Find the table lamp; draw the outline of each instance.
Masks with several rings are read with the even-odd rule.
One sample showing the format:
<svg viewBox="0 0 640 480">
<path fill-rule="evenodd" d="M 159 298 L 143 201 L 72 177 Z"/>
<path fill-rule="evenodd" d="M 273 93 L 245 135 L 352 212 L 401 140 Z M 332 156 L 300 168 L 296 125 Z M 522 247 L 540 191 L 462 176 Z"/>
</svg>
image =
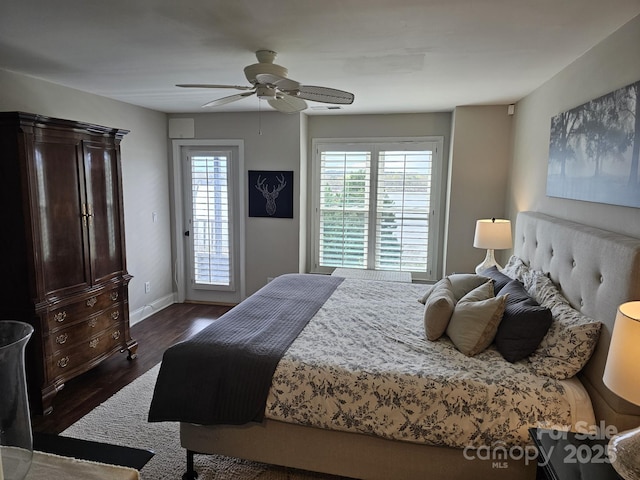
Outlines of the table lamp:
<svg viewBox="0 0 640 480">
<path fill-rule="evenodd" d="M 626 400 L 636 405 L 640 405 L 640 301 L 631 301 L 619 306 L 616 317 L 603 377 L 604 384 L 614 393 Z M 620 476 L 627 480 L 640 479 L 640 427 L 613 436 L 610 440 L 608 448 L 609 455 L 613 466 Z"/>
<path fill-rule="evenodd" d="M 494 250 L 499 249 L 507 249 L 512 247 L 512 243 L 511 222 L 508 220 L 492 218 L 490 219 L 477 219 L 473 246 L 477 248 L 482 248 L 487 249 L 486 257 L 483 262 L 478 265 L 475 270 L 478 274 L 484 270 L 493 266 L 501 268 L 494 258 Z"/>
</svg>

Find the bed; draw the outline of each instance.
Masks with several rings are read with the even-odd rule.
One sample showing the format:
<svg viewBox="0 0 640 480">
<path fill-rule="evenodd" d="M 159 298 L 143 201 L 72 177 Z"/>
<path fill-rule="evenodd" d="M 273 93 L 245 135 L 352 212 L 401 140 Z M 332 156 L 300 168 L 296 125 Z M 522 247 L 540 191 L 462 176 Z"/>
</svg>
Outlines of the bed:
<svg viewBox="0 0 640 480">
<path fill-rule="evenodd" d="M 193 453 L 218 454 L 361 479 L 474 478 L 535 478 L 536 468 L 526 436 L 528 426 L 571 428 L 602 422 L 624 430 L 640 423 L 640 410 L 609 392 L 601 379 L 617 305 L 625 301 L 640 298 L 640 240 L 533 212 L 521 212 L 516 223 L 514 254 L 505 272 L 545 295 L 545 279 L 551 279 L 574 309 L 600 325 L 594 341 L 595 351 L 579 374 L 565 379 L 531 374 L 536 355 L 513 363 L 506 362 L 493 345 L 469 357 L 459 352 L 446 335 L 433 342 L 426 341 L 422 320 L 425 306 L 417 301 L 428 287 L 416 284 L 334 279 L 326 298 L 316 298 L 316 283 L 295 298 L 286 298 L 285 286 L 275 286 L 250 301 L 272 302 L 277 309 L 302 303 L 314 318 L 298 328 L 299 334 L 276 365 L 272 380 L 266 385 L 266 405 L 248 421 L 242 415 L 225 424 L 225 419 L 172 412 L 152 419 L 180 421 L 181 444 L 187 451 L 187 478 L 193 478 Z M 183 395 L 209 382 L 200 379 L 193 386 L 164 383 L 181 407 L 191 402 L 198 404 L 206 395 Z M 386 376 L 381 373 L 386 363 L 402 362 L 407 372 Z M 520 396 L 515 400 L 497 402 L 505 388 Z M 500 370 L 502 380 L 482 379 L 487 370 Z M 354 388 L 359 383 L 377 399 L 369 401 Z M 234 389 L 258 388 L 260 381 L 240 382 Z M 357 343 L 369 346 L 364 353 L 351 354 Z M 166 353 L 158 381 L 173 358 Z M 361 299 L 357 306 L 344 307 L 347 297 Z M 438 361 L 447 369 L 426 375 Z M 304 399 L 298 407 L 287 394 Z M 467 411 L 473 403 L 480 407 L 481 413 Z M 329 357 L 337 358 L 337 365 L 326 365 Z M 182 372 L 190 366 L 186 362 L 175 369 Z M 163 389 L 157 383 L 154 403 Z M 361 331 L 358 324 L 366 322 L 369 330 Z M 407 417 L 405 422 L 397 419 L 398 412 Z M 205 401 L 196 410 L 207 410 Z M 247 372 L 238 378 L 251 378 Z M 196 365 L 209 364 L 198 359 Z"/>
</svg>

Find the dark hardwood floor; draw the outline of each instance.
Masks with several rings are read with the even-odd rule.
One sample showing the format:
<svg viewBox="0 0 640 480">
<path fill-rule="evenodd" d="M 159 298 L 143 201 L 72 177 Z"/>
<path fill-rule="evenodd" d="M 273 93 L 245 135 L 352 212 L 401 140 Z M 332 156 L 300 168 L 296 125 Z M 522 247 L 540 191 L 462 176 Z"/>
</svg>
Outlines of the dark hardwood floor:
<svg viewBox="0 0 640 480">
<path fill-rule="evenodd" d="M 193 335 L 214 321 L 232 307 L 195 304 L 174 304 L 131 327 L 131 337 L 139 343 L 137 359 L 131 361 L 127 360 L 126 352 L 108 359 L 95 368 L 68 382 L 54 399 L 53 412 L 46 416 L 33 416 L 32 421 L 32 428 L 34 432 L 52 433 L 56 434 L 60 433 L 125 386 L 149 370 L 162 360 L 163 353 L 168 347 Z"/>
</svg>

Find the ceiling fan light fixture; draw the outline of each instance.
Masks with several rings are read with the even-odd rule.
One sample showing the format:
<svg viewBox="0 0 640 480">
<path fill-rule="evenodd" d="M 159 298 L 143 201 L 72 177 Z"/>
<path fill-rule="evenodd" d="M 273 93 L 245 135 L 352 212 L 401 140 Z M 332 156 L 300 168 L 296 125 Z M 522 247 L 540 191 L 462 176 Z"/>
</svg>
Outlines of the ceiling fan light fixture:
<svg viewBox="0 0 640 480">
<path fill-rule="evenodd" d="M 256 75 L 263 74 L 268 74 L 286 78 L 288 74 L 288 69 L 279 65 L 275 64 L 267 63 L 257 63 L 248 66 L 244 68 L 245 77 L 246 77 L 248 81 L 254 85 L 260 83 L 256 78 Z"/>
<path fill-rule="evenodd" d="M 277 52 L 267 49 L 260 49 L 262 50 L 257 50 L 255 53 L 256 57 L 260 63 L 272 63 L 274 62 L 276 57 L 277 57 Z"/>
</svg>

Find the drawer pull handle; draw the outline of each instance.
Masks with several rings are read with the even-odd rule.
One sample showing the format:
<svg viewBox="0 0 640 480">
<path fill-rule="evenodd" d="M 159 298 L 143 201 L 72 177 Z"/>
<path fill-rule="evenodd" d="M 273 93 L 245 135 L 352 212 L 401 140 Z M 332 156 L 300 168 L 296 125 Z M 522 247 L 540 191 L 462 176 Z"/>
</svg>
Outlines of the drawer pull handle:
<svg viewBox="0 0 640 480">
<path fill-rule="evenodd" d="M 119 311 L 113 311 L 110 316 L 111 316 L 112 319 L 115 320 L 119 318 Z"/>
<path fill-rule="evenodd" d="M 118 340 L 120 336 L 120 331 L 116 331 L 112 333 L 112 337 L 114 340 Z"/>
<path fill-rule="evenodd" d="M 89 347 L 92 348 L 96 348 L 99 342 L 99 338 L 95 338 L 89 342 Z"/>
<path fill-rule="evenodd" d="M 57 361 L 57 365 L 61 368 L 64 368 L 68 366 L 69 362 L 69 358 L 70 357 L 66 356 Z"/>
<path fill-rule="evenodd" d="M 66 342 L 68 338 L 68 334 L 64 333 L 66 334 L 62 334 L 57 337 L 56 338 L 56 343 L 61 345 L 65 343 Z"/>
<path fill-rule="evenodd" d="M 55 321 L 59 322 L 59 323 L 63 322 L 66 318 L 67 314 L 66 315 L 66 311 L 62 311 L 55 314 L 54 317 Z"/>
<path fill-rule="evenodd" d="M 112 292 L 111 291 L 110 297 L 112 301 L 116 301 L 118 299 L 119 293 L 116 291 Z"/>
<path fill-rule="evenodd" d="M 92 307 L 97 303 L 97 299 L 94 295 L 94 297 L 90 297 L 86 302 L 87 307 Z"/>
<path fill-rule="evenodd" d="M 88 323 L 91 328 L 94 328 L 96 326 L 97 322 L 98 321 L 94 318 L 93 318 L 89 320 Z"/>
</svg>

